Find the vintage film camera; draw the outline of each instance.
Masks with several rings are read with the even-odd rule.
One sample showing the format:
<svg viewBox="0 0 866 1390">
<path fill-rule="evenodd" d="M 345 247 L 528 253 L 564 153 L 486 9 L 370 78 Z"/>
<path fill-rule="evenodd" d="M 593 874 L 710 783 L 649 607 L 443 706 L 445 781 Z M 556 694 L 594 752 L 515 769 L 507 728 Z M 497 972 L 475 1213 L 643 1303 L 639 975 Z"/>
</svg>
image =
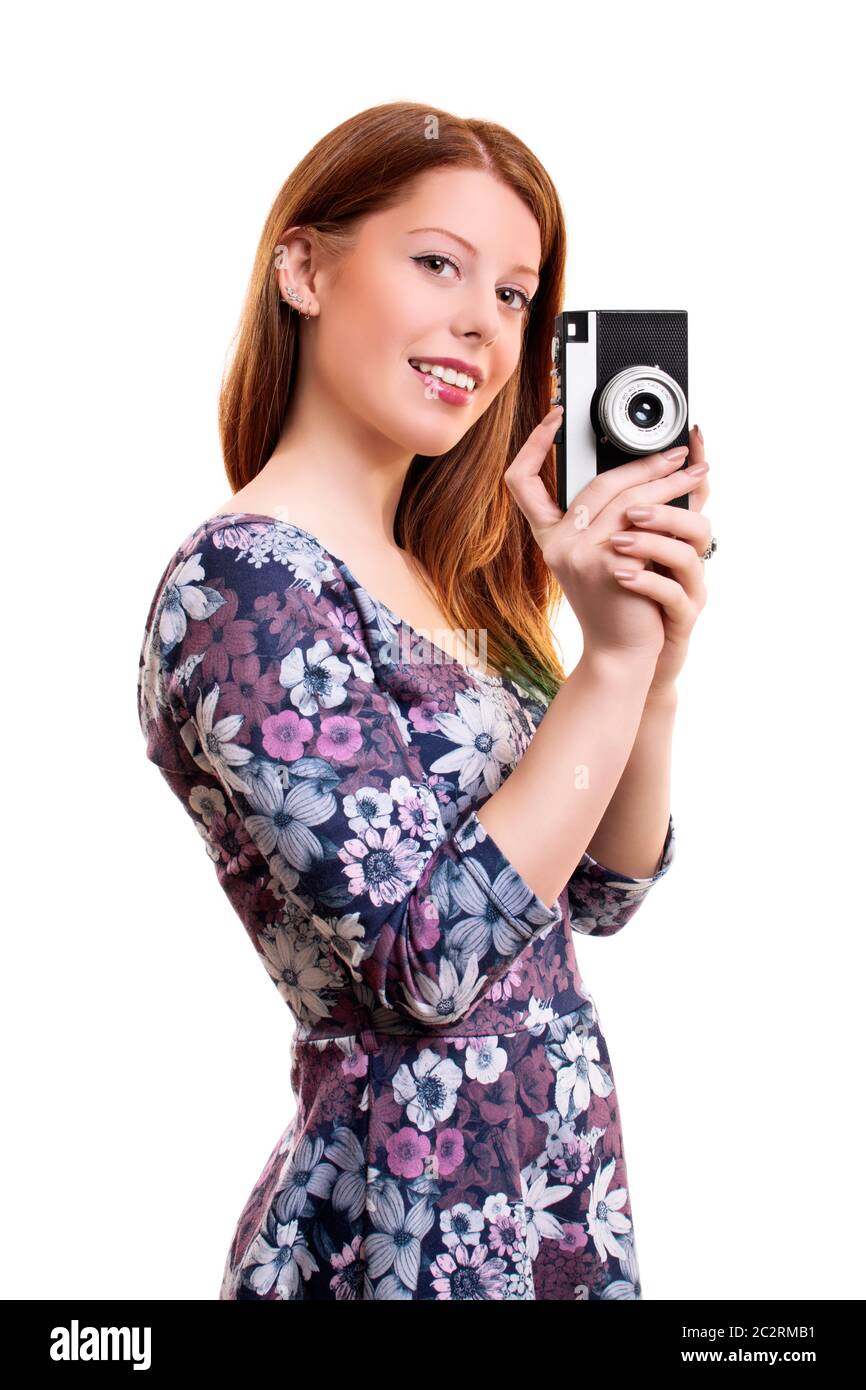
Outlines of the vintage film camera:
<svg viewBox="0 0 866 1390">
<path fill-rule="evenodd" d="M 562 422 L 554 438 L 556 448 L 557 502 L 564 513 L 577 493 L 596 475 L 638 457 L 688 443 L 688 410 L 687 311 L 598 311 L 565 311 L 557 315 L 551 349 L 551 405 L 563 404 Z M 688 494 L 673 499 L 671 504 L 688 507 Z"/>
</svg>

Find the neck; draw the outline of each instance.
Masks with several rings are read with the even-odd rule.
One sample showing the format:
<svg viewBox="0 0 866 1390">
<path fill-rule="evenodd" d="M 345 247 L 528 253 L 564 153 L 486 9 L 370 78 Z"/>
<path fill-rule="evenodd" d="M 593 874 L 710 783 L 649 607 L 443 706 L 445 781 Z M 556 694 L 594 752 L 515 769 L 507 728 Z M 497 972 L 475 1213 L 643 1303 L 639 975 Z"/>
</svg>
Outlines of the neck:
<svg viewBox="0 0 866 1390">
<path fill-rule="evenodd" d="M 278 443 L 260 476 L 278 505 L 284 506 L 290 518 L 294 506 L 299 514 L 318 515 L 326 505 L 335 530 L 344 529 L 359 543 L 395 546 L 394 525 L 397 507 L 413 456 L 359 418 L 340 408 L 333 396 L 325 393 L 319 379 L 297 383 Z"/>
</svg>

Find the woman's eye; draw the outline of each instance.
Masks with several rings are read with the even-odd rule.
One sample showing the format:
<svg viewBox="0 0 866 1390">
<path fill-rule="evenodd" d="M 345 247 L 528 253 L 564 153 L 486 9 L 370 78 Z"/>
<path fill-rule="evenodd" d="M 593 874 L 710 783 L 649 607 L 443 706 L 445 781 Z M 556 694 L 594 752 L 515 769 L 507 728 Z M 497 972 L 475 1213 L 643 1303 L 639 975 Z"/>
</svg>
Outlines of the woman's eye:
<svg viewBox="0 0 866 1390">
<path fill-rule="evenodd" d="M 455 271 L 459 272 L 459 266 L 446 255 L 430 254 L 411 258 L 414 262 L 422 264 L 433 262 L 450 265 Z M 520 290 L 514 287 L 502 287 L 505 293 L 519 296 L 520 303 L 517 312 L 524 313 L 530 307 L 530 297 Z M 447 278 L 434 271 L 438 278 Z M 511 303 L 507 303 L 506 307 L 513 307 Z"/>
<path fill-rule="evenodd" d="M 456 270 L 460 270 L 455 262 L 444 256 L 435 254 L 420 256 L 411 258 L 417 263 L 438 262 L 451 265 Z M 440 275 L 436 278 L 445 278 Z"/>
<path fill-rule="evenodd" d="M 529 308 L 530 300 L 528 296 L 522 291 L 513 287 L 503 287 L 505 292 L 511 294 L 520 296 L 520 312 L 524 312 Z"/>
</svg>

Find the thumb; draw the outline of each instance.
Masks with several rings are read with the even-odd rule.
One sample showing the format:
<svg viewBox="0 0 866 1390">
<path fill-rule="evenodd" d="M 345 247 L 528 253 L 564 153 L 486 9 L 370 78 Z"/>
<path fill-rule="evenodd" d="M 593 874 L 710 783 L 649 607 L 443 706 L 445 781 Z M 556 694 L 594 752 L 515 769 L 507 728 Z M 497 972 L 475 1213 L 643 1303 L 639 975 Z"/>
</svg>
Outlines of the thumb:
<svg viewBox="0 0 866 1390">
<path fill-rule="evenodd" d="M 534 534 L 555 524 L 564 515 L 539 475 L 562 418 L 562 408 L 558 406 L 552 409 L 536 427 L 503 475 L 510 492 L 529 522 Z"/>
</svg>

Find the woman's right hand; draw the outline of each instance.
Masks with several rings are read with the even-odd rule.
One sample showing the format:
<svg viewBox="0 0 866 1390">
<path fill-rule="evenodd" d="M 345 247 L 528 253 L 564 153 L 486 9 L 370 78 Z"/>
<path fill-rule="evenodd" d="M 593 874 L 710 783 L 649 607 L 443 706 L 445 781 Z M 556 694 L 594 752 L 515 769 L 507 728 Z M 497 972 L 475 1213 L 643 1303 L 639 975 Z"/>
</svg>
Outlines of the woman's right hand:
<svg viewBox="0 0 866 1390">
<path fill-rule="evenodd" d="M 557 408 L 540 422 L 504 474 L 506 485 L 525 516 L 546 561 L 580 622 L 585 652 L 614 654 L 643 661 L 656 659 L 666 638 L 659 602 L 625 588 L 612 573 L 623 566 L 623 557 L 610 543 L 611 533 L 630 529 L 626 508 L 642 504 L 666 503 L 701 485 L 702 477 L 691 478 L 681 467 L 688 447 L 644 456 L 597 475 L 574 498 L 563 514 L 539 476 L 562 416 Z"/>
</svg>

